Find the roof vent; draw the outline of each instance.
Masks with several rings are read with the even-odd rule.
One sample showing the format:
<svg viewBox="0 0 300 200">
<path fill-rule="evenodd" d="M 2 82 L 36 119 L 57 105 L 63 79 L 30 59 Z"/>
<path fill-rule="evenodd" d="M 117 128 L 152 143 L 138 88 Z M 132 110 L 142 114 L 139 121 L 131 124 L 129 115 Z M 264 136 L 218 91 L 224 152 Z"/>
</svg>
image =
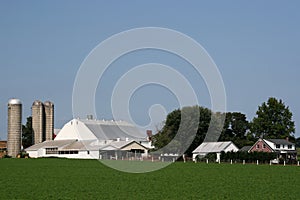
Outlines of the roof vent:
<svg viewBox="0 0 300 200">
<path fill-rule="evenodd" d="M 93 115 L 87 115 L 87 120 L 93 120 Z"/>
</svg>

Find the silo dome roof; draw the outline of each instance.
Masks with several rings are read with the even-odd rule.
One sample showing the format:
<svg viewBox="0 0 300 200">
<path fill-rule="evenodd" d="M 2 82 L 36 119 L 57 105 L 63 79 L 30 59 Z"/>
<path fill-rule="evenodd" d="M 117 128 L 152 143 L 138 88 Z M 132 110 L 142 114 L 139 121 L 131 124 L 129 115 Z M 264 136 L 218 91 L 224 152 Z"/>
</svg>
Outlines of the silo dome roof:
<svg viewBox="0 0 300 200">
<path fill-rule="evenodd" d="M 10 99 L 8 102 L 8 104 L 22 104 L 21 100 L 19 99 L 18 99 L 12 98 L 14 99 Z"/>
<path fill-rule="evenodd" d="M 53 103 L 49 101 L 45 101 L 44 104 L 46 106 L 53 106 Z"/>
<path fill-rule="evenodd" d="M 32 105 L 34 106 L 37 105 L 41 105 L 43 103 L 41 101 L 37 100 L 35 100 Z"/>
</svg>

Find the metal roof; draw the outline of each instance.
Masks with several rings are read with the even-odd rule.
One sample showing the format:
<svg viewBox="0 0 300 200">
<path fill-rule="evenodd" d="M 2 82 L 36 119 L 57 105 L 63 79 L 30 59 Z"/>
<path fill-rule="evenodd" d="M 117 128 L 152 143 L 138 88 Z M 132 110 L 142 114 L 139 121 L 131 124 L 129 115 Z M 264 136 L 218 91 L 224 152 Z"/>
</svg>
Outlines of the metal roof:
<svg viewBox="0 0 300 200">
<path fill-rule="evenodd" d="M 221 152 L 225 150 L 226 150 L 226 148 L 232 144 L 235 145 L 230 141 L 226 141 L 228 142 L 204 142 L 196 148 L 193 152 L 194 153 L 214 153 Z"/>
<path fill-rule="evenodd" d="M 134 126 L 126 122 L 122 121 L 112 121 L 92 120 L 78 120 L 80 121 L 96 136 L 98 140 L 107 140 L 120 138 L 122 140 L 126 140 L 126 138 L 133 139 L 140 139 L 145 138 L 145 134 L 143 134 Z"/>
</svg>

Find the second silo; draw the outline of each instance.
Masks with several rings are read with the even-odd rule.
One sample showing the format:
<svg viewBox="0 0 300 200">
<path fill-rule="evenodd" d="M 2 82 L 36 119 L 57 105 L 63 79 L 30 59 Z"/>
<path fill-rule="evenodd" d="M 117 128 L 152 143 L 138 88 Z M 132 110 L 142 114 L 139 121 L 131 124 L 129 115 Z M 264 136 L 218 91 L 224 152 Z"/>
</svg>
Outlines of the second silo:
<svg viewBox="0 0 300 200">
<path fill-rule="evenodd" d="M 37 100 L 33 102 L 32 109 L 32 119 L 33 137 L 33 143 L 35 144 L 40 143 L 43 141 L 44 141 L 44 121 L 44 111 L 43 104 L 41 101 Z"/>
<path fill-rule="evenodd" d="M 45 140 L 53 140 L 54 126 L 54 104 L 52 102 L 48 101 L 47 100 L 44 104 L 45 114 Z"/>
<path fill-rule="evenodd" d="M 14 157 L 15 157 L 20 153 L 21 149 L 21 144 L 22 124 L 22 104 L 20 100 L 18 99 L 10 99 L 8 103 L 8 129 L 7 148 L 7 152 L 9 156 Z"/>
</svg>

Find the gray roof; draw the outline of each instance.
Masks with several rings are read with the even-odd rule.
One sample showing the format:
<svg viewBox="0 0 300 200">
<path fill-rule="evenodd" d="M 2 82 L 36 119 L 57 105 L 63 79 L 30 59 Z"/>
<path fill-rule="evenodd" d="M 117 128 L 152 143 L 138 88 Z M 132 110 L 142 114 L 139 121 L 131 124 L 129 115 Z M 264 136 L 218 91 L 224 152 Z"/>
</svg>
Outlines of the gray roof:
<svg viewBox="0 0 300 200">
<path fill-rule="evenodd" d="M 266 140 L 276 144 L 287 145 L 293 145 L 295 144 L 284 139 L 264 139 Z"/>
<path fill-rule="evenodd" d="M 126 122 L 116 121 L 111 121 L 91 120 L 79 120 L 84 123 L 89 130 L 96 136 L 98 140 L 107 140 L 119 138 L 122 140 L 126 140 L 126 138 L 134 139 L 136 140 L 140 139 L 144 139 L 146 136 L 139 131 L 136 127 Z"/>
<path fill-rule="evenodd" d="M 228 142 L 204 142 L 196 148 L 193 152 L 194 153 L 215 153 L 224 151 L 230 144 L 234 144 L 230 141 L 226 141 Z"/>
</svg>

